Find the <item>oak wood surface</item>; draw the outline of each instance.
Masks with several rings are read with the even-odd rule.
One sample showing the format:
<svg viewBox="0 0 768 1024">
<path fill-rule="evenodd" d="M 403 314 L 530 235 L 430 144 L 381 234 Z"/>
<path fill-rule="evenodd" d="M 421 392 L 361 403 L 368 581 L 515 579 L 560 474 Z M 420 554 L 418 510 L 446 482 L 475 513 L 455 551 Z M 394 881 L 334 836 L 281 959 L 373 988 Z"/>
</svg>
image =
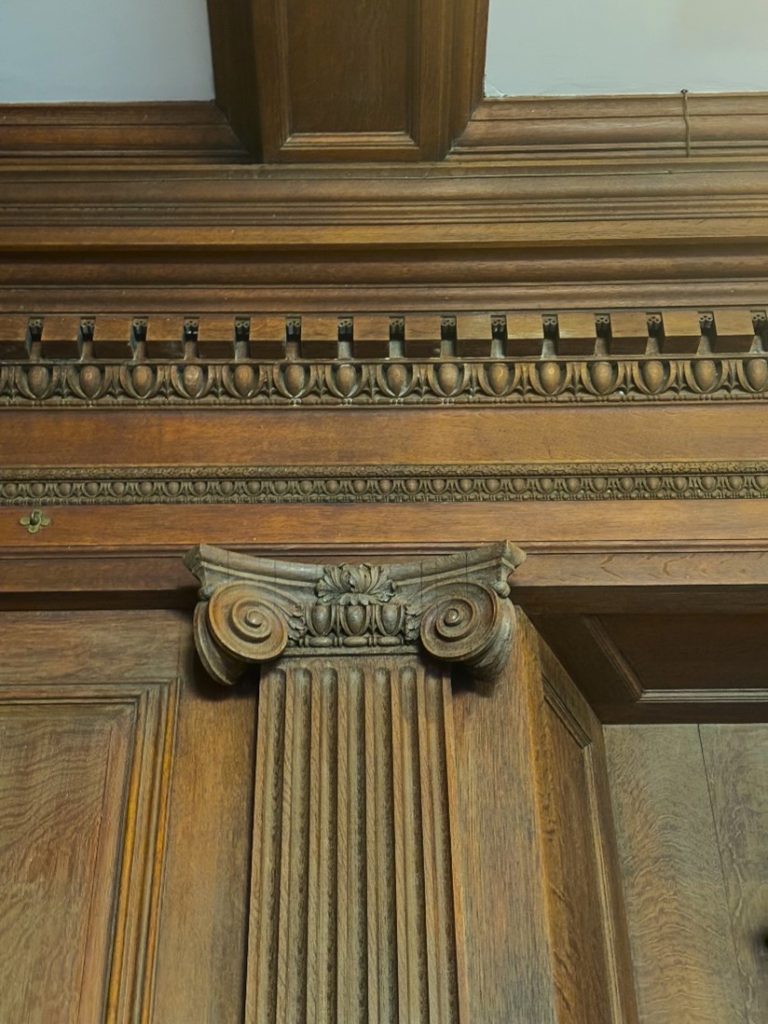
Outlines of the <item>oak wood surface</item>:
<svg viewBox="0 0 768 1024">
<path fill-rule="evenodd" d="M 691 408 L 599 408 L 463 409 L 459 408 L 362 410 L 345 408 L 319 412 L 290 408 L 266 412 L 198 409 L 193 416 L 174 409 L 113 413 L 86 409 L 45 411 L 3 409 L 0 455 L 4 466 L 193 465 L 442 465 L 540 463 L 572 464 L 642 462 L 761 461 L 766 455 L 760 436 L 766 413 L 756 402 L 737 407 L 709 403 Z"/>
<path fill-rule="evenodd" d="M 755 955 L 761 937 L 754 932 L 765 910 L 751 851 L 759 840 L 765 769 L 764 727 L 690 725 L 605 727 L 611 787 L 641 1021 L 646 1024 L 683 1020 L 688 1024 L 712 1024 L 713 1020 L 737 1024 L 754 1024 L 762 1018 L 762 965 Z M 740 847 L 738 863 L 734 858 L 735 844 Z M 738 819 L 744 832 L 733 827 Z"/>
<path fill-rule="evenodd" d="M 459 689 L 454 698 L 458 817 L 457 870 L 460 883 L 463 930 L 468 951 L 468 1017 L 495 1023 L 509 1020 L 630 1022 L 636 1019 L 621 898 L 615 875 L 613 838 L 599 726 L 573 685 L 522 615 L 518 614 L 514 650 L 507 675 L 496 684 L 493 694 L 482 699 Z M 510 983 L 498 987 L 494 979 L 504 971 Z M 473 752 L 484 750 L 481 760 Z"/>
<path fill-rule="evenodd" d="M 132 611 L 79 613 L 71 610 L 63 613 L 0 614 L 5 653 L 0 671 L 0 797 L 4 826 L 0 843 L 3 897 L 0 1018 L 17 1021 L 162 1021 L 167 1023 L 242 1021 L 245 933 L 242 910 L 246 896 L 255 701 L 252 690 L 222 705 L 192 670 L 189 613 Z"/>
<path fill-rule="evenodd" d="M 762 1020 L 768 1012 L 768 978 L 766 974 L 766 943 L 768 939 L 768 891 L 765 868 L 765 837 L 768 832 L 768 728 L 764 725 L 746 725 L 732 726 L 706 725 L 699 729 L 715 832 L 721 860 L 724 887 L 731 921 L 731 929 L 748 1021 L 755 1022 Z"/>
</svg>

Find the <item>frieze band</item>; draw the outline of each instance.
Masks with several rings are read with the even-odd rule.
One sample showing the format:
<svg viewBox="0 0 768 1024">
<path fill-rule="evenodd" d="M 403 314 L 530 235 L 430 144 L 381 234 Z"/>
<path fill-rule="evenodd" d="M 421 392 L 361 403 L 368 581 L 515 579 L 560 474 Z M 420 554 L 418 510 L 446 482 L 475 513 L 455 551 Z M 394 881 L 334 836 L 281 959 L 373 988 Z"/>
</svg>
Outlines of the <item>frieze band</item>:
<svg viewBox="0 0 768 1024">
<path fill-rule="evenodd" d="M 304 408 L 414 406 L 475 406 L 702 401 L 765 400 L 768 396 L 768 357 L 753 353 L 729 357 L 701 356 L 666 358 L 657 355 L 632 358 L 437 359 L 414 361 L 400 358 L 375 361 L 308 360 L 219 362 L 215 361 L 144 362 L 0 363 L 0 407 L 126 406 Z"/>
<path fill-rule="evenodd" d="M 529 464 L 398 466 L 195 467 L 0 469 L 0 507 L 90 505 L 121 505 L 429 503 L 708 499 L 756 499 L 768 497 L 768 462 L 734 463 Z"/>
</svg>

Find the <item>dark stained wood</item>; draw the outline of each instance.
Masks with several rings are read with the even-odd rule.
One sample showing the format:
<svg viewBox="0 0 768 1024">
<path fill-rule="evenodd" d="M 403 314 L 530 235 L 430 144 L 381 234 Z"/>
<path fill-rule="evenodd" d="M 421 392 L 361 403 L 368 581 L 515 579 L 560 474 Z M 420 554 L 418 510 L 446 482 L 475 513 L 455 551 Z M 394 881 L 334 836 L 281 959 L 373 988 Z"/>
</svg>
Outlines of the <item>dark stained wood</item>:
<svg viewBox="0 0 768 1024">
<path fill-rule="evenodd" d="M 709 154 L 724 154 L 735 149 L 742 153 L 765 153 L 768 124 L 768 93 L 687 95 L 688 133 L 681 95 L 566 97 L 509 97 L 485 100 L 475 108 L 470 123 L 451 151 L 451 158 L 483 157 L 492 159 L 541 161 L 576 160 L 583 161 L 622 157 L 634 159 L 687 158 Z"/>
<path fill-rule="evenodd" d="M 327 3 L 321 8 L 306 1 L 271 3 L 261 0 L 208 0 L 217 97 L 237 133 L 256 156 L 266 161 L 347 161 L 440 159 L 463 128 L 481 95 L 487 6 L 484 0 L 366 0 L 357 4 Z"/>
<path fill-rule="evenodd" d="M 6 169 L 34 159 L 73 164 L 78 161 L 86 166 L 101 165 L 144 166 L 155 160 L 167 166 L 171 163 L 201 161 L 212 164 L 242 160 L 245 154 L 224 116 L 213 102 L 198 102 L 114 103 L 0 105 L 0 163 Z"/>
<path fill-rule="evenodd" d="M 683 1019 L 692 1024 L 726 1021 L 736 1024 L 755 1024 L 764 1017 L 765 997 L 763 954 L 765 903 L 758 879 L 765 875 L 755 859 L 764 834 L 766 750 L 764 726 L 612 726 L 605 729 L 611 785 L 641 1020 L 647 1024 Z"/>
<path fill-rule="evenodd" d="M 760 615 L 649 615 L 632 616 L 631 620 L 619 615 L 602 615 L 599 619 L 608 639 L 636 674 L 642 688 L 657 690 L 710 689 L 768 689 L 768 616 Z"/>
<path fill-rule="evenodd" d="M 604 722 L 720 721 L 725 722 L 764 721 L 768 718 L 768 682 L 764 667 L 767 653 L 765 613 L 750 613 L 748 607 L 736 614 L 726 598 L 717 614 L 705 613 L 691 591 L 689 604 L 678 591 L 663 615 L 646 615 L 643 608 L 625 600 L 622 614 L 581 615 L 539 614 L 533 620 L 564 661 Z M 765 581 L 753 593 L 768 596 Z M 725 598 L 727 591 L 724 587 L 719 597 Z"/>
</svg>

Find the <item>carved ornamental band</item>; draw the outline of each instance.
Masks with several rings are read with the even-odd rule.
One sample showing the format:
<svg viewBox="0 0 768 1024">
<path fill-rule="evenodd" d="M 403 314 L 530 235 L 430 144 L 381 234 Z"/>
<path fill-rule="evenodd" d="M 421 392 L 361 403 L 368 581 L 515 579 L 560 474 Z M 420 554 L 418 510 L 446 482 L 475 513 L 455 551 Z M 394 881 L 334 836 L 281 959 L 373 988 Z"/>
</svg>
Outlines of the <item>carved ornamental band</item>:
<svg viewBox="0 0 768 1024">
<path fill-rule="evenodd" d="M 421 647 L 438 660 L 467 663 L 480 676 L 492 674 L 503 658 L 511 635 L 511 617 L 505 606 L 510 590 L 507 578 L 525 557 L 522 551 L 507 542 L 459 554 L 404 564 L 374 566 L 368 564 L 323 566 L 254 558 L 207 546 L 194 548 L 185 562 L 201 582 L 201 600 L 195 612 L 195 634 L 198 651 L 208 672 L 222 684 L 235 684 L 250 663 L 269 662 L 281 656 L 317 654 L 416 653 Z"/>
</svg>

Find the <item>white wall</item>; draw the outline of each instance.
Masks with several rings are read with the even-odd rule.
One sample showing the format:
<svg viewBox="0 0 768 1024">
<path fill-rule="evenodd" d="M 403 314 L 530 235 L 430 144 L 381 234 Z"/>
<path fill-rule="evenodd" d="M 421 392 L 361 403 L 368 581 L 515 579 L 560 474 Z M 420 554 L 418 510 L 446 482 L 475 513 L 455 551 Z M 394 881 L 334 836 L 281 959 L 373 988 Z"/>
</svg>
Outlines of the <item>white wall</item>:
<svg viewBox="0 0 768 1024">
<path fill-rule="evenodd" d="M 0 103 L 91 101 L 167 100 L 212 99 L 213 81 L 206 7 L 206 0 L 0 0 Z"/>
<path fill-rule="evenodd" d="M 490 18 L 486 72 L 486 95 L 563 95 L 677 92 L 685 88 L 693 92 L 768 90 L 768 0 L 558 0 L 490 0 Z"/>
</svg>

